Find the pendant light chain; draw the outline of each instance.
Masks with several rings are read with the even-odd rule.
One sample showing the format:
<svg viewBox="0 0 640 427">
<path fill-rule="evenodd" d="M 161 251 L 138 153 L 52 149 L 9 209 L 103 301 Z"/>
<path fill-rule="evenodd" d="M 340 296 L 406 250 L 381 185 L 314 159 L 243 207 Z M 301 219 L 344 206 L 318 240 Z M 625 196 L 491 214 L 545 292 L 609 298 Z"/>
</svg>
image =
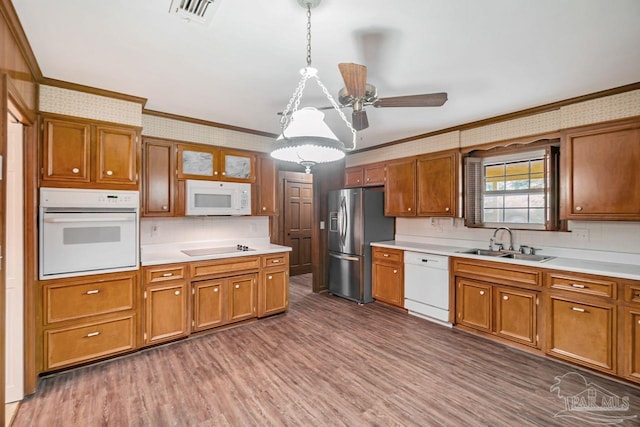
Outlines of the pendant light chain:
<svg viewBox="0 0 640 427">
<path fill-rule="evenodd" d="M 310 67 L 312 62 L 311 59 L 311 8 L 310 4 L 307 4 L 307 55 L 306 59 L 307 67 Z"/>
</svg>

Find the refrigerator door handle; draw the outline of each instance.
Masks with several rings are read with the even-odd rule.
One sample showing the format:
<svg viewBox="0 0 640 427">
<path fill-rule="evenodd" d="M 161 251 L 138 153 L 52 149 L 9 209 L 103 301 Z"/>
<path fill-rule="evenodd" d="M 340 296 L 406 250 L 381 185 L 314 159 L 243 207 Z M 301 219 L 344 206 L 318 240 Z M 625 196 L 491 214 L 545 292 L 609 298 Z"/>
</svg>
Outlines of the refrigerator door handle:
<svg viewBox="0 0 640 427">
<path fill-rule="evenodd" d="M 358 257 L 343 255 L 339 255 L 331 253 L 329 253 L 329 256 L 332 257 L 343 260 L 354 261 L 359 261 L 359 259 Z"/>
<path fill-rule="evenodd" d="M 346 199 L 342 197 L 340 204 L 339 218 L 340 230 L 340 235 L 341 245 L 344 247 L 346 239 L 347 227 L 347 216 Z"/>
</svg>

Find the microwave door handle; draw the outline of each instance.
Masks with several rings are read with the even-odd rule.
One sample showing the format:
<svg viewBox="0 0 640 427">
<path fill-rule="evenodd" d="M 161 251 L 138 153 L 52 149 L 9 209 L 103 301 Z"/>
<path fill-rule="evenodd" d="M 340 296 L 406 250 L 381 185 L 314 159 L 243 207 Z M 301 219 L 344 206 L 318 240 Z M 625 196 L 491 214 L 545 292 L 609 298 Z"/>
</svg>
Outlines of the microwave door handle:
<svg viewBox="0 0 640 427">
<path fill-rule="evenodd" d="M 132 217 L 103 217 L 101 218 L 44 218 L 44 223 L 77 223 L 84 222 L 82 223 L 99 222 L 128 222 L 136 220 Z"/>
</svg>

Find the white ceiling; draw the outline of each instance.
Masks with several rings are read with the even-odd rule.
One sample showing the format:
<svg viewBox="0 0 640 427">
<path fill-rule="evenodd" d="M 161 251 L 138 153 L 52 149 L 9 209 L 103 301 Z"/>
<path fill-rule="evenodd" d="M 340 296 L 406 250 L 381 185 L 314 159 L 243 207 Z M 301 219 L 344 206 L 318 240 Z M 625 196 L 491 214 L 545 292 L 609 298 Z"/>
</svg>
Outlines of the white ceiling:
<svg viewBox="0 0 640 427">
<path fill-rule="evenodd" d="M 312 59 L 322 81 L 335 98 L 343 84 L 336 64 L 354 61 L 368 66 L 369 82 L 377 85 L 379 97 L 385 97 L 447 91 L 450 100 L 441 108 L 367 108 L 370 127 L 359 133 L 358 149 L 640 81 L 640 0 L 325 0 L 312 11 Z M 169 13 L 170 0 L 12 0 L 44 75 L 51 78 L 147 98 L 149 109 L 278 134 L 280 130 L 278 111 L 284 110 L 299 80 L 299 69 L 306 65 L 306 11 L 294 0 L 220 0 L 209 27 L 189 23 Z M 317 85 L 309 84 L 303 95 L 304 105 L 328 106 Z M 350 142 L 349 133 L 335 111 L 327 111 L 327 121 L 341 139 Z"/>
</svg>

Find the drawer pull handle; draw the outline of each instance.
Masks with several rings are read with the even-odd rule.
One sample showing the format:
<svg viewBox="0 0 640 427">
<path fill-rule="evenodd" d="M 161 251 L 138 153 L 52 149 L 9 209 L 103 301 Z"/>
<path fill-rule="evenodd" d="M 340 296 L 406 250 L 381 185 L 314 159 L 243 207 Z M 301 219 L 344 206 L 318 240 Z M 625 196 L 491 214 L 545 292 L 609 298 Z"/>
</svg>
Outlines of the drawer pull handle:
<svg viewBox="0 0 640 427">
<path fill-rule="evenodd" d="M 571 286 L 575 288 L 583 289 L 587 287 L 585 285 L 573 283 Z"/>
<path fill-rule="evenodd" d="M 572 307 L 572 310 L 575 311 L 583 313 L 586 313 L 586 310 L 582 308 L 576 307 Z"/>
<path fill-rule="evenodd" d="M 485 293 L 486 292 L 482 290 L 478 293 L 481 295 L 484 295 Z"/>
<path fill-rule="evenodd" d="M 174 295 L 179 296 L 181 292 L 179 290 L 175 290 L 177 291 L 174 291 Z"/>
<path fill-rule="evenodd" d="M 101 291 L 96 289 L 94 290 L 90 290 L 84 293 L 87 295 L 90 295 L 97 294 Z"/>
<path fill-rule="evenodd" d="M 640 292 L 637 292 L 634 294 L 634 298 L 640 298 Z"/>
<path fill-rule="evenodd" d="M 278 263 L 281 261 L 276 259 L 271 261 L 273 262 L 271 263 Z"/>
<path fill-rule="evenodd" d="M 172 277 L 173 275 L 173 273 L 164 273 L 163 272 L 162 277 Z"/>
<path fill-rule="evenodd" d="M 503 295 L 503 300 L 507 301 L 508 299 L 509 301 L 509 298 L 506 294 L 504 297 Z"/>
<path fill-rule="evenodd" d="M 272 280 L 272 275 L 269 275 L 268 278 L 270 280 Z"/>
<path fill-rule="evenodd" d="M 389 257 L 389 254 L 385 254 L 387 253 L 383 254 L 383 257 Z"/>
<path fill-rule="evenodd" d="M 86 335 L 87 338 L 94 337 L 100 335 L 100 332 L 91 332 Z"/>
</svg>

